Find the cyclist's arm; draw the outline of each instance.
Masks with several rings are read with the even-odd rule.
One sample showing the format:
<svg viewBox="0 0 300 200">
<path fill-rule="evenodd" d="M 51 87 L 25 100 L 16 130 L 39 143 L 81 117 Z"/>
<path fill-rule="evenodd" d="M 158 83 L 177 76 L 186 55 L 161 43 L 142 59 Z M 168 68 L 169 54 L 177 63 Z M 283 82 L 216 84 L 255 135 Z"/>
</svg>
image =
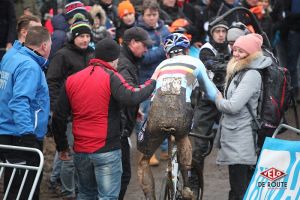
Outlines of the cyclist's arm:
<svg viewBox="0 0 300 200">
<path fill-rule="evenodd" d="M 199 59 L 196 65 L 198 67 L 195 69 L 193 73 L 194 75 L 197 79 L 199 83 L 199 85 L 203 87 L 204 91 L 208 98 L 210 100 L 214 102 L 215 102 L 216 96 L 218 92 L 218 90 L 214 84 L 208 77 L 206 71 L 206 69 L 203 64 Z"/>
</svg>

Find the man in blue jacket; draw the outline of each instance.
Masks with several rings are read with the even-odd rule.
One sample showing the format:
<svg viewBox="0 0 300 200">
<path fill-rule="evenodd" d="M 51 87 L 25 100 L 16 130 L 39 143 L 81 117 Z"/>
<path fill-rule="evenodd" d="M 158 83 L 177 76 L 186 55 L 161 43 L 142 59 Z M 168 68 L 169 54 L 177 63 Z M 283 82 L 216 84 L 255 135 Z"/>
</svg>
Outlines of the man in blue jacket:
<svg viewBox="0 0 300 200">
<path fill-rule="evenodd" d="M 48 87 L 45 76 L 43 71 L 47 64 L 47 59 L 50 53 L 51 45 L 51 38 L 49 32 L 43 27 L 35 26 L 30 29 L 27 34 L 24 45 L 9 59 L 2 61 L 0 68 L 0 107 L 1 111 L 0 118 L 0 144 L 21 146 L 37 148 L 42 150 L 43 144 L 43 139 L 47 131 L 48 118 L 50 107 Z M 1 150 L 1 158 L 10 163 L 26 163 L 26 165 L 37 166 L 40 161 L 38 155 L 35 153 L 16 151 L 10 151 L 6 152 Z M 20 170 L 14 179 L 12 186 L 10 190 L 8 199 L 16 199 L 20 185 L 23 177 L 20 173 L 25 170 Z M 29 172 L 21 195 L 21 199 L 27 199 L 34 181 L 35 176 L 35 172 Z M 39 188 L 40 182 L 39 180 L 33 199 L 39 199 Z M 5 177 L 10 178 L 10 170 L 6 170 Z M 5 188 L 8 182 L 5 181 Z"/>
</svg>

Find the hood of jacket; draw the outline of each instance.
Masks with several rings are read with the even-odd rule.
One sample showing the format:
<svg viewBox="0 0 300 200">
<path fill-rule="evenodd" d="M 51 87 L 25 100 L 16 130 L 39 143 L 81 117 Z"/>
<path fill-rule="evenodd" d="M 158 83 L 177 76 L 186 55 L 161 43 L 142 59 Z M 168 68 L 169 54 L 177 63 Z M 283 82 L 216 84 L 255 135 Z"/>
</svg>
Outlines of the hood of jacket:
<svg viewBox="0 0 300 200">
<path fill-rule="evenodd" d="M 57 15 L 56 15 L 53 17 L 51 21 L 53 26 L 54 30 L 61 30 L 67 32 L 67 31 L 69 27 L 69 26 L 64 16 L 65 15 L 59 14 Z"/>
<path fill-rule="evenodd" d="M 96 4 L 91 8 L 90 13 L 93 19 L 96 19 L 94 18 L 99 17 L 100 21 L 100 26 L 105 26 L 106 19 L 106 15 L 104 10 L 100 5 L 96 5 Z"/>
<path fill-rule="evenodd" d="M 230 77 L 231 77 L 238 72 L 242 71 L 242 70 L 247 68 L 258 69 L 262 69 L 267 67 L 271 65 L 272 63 L 272 59 L 268 57 L 264 56 L 262 52 L 258 52 L 238 61 L 234 60 L 236 59 L 232 57 L 227 66 L 227 70 L 226 81 L 228 81 Z"/>
<path fill-rule="evenodd" d="M 100 59 L 94 58 L 95 59 L 91 59 L 89 62 L 89 66 L 98 66 L 111 70 L 115 72 L 116 72 L 118 71 L 109 64 L 109 63 L 104 61 Z"/>
</svg>

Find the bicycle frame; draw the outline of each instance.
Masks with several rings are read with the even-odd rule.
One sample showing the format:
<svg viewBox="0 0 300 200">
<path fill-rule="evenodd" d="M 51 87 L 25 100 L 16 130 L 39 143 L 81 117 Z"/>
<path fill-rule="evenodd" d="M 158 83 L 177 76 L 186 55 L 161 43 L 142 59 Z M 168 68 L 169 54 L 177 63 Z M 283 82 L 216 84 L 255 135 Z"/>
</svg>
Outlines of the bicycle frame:
<svg viewBox="0 0 300 200">
<path fill-rule="evenodd" d="M 171 200 L 175 199 L 176 188 L 177 182 L 177 178 L 179 167 L 177 160 L 177 148 L 176 144 L 173 144 L 170 138 L 171 138 L 171 135 L 169 135 L 168 138 L 168 155 L 170 155 L 168 159 L 166 174 L 167 181 L 166 184 L 166 193 L 164 199 L 168 199 Z"/>
<path fill-rule="evenodd" d="M 167 167 L 166 172 L 166 177 L 163 181 L 162 185 L 162 189 L 159 200 L 173 200 L 180 199 L 182 198 L 183 182 L 181 174 L 177 157 L 177 145 L 173 142 L 172 141 L 172 136 L 171 131 L 166 131 L 168 134 L 168 155 L 169 155 Z M 202 199 L 202 192 L 203 188 L 201 186 L 200 191 L 201 189 L 201 194 L 197 197 L 195 198 L 199 199 Z M 188 134 L 190 135 L 198 138 L 200 137 L 196 134 Z"/>
<path fill-rule="evenodd" d="M 166 177 L 163 184 L 162 192 L 159 199 L 164 200 L 166 199 L 171 200 L 175 200 L 180 192 L 178 189 L 180 174 L 179 168 L 179 164 L 177 158 L 177 146 L 173 143 L 171 138 L 172 136 L 170 133 L 168 136 L 168 155 L 169 155 L 167 167 L 166 172 Z"/>
<path fill-rule="evenodd" d="M 168 167 L 167 169 L 169 180 L 172 180 L 172 189 L 173 193 L 172 194 L 173 198 L 171 199 L 175 199 L 175 195 L 176 193 L 178 180 L 179 172 L 179 166 L 177 158 L 177 148 L 176 144 L 173 144 L 172 140 L 171 142 L 171 137 L 172 137 L 170 134 L 168 141 L 168 147 L 169 155 L 171 155 L 168 161 Z"/>
</svg>

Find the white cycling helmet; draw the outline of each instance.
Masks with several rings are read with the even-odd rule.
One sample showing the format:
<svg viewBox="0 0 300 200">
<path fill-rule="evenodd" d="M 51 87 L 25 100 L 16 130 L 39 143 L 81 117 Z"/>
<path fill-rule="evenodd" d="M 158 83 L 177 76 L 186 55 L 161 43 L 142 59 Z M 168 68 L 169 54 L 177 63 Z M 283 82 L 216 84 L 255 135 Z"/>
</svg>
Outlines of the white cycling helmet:
<svg viewBox="0 0 300 200">
<path fill-rule="evenodd" d="M 173 53 L 172 51 L 173 47 L 183 47 L 180 49 L 185 49 L 189 47 L 190 46 L 190 42 L 189 40 L 184 34 L 180 33 L 173 33 L 168 36 L 167 37 L 164 43 L 164 49 L 167 54 Z"/>
</svg>

